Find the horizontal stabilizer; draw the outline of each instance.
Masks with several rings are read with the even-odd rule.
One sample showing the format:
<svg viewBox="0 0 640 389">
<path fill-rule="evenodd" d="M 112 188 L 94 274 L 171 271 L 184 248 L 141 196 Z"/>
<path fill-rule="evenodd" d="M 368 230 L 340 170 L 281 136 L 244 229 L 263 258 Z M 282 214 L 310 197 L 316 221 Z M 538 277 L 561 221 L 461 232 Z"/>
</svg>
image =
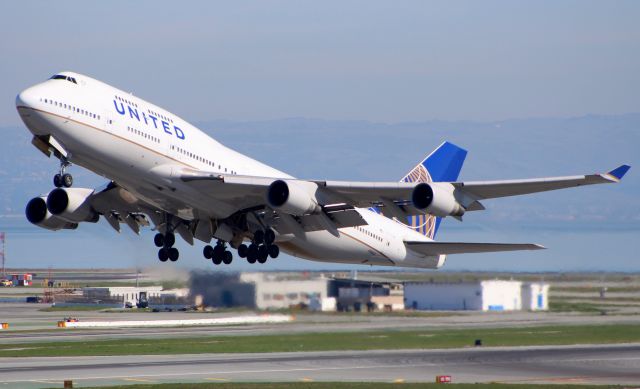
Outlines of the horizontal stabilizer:
<svg viewBox="0 0 640 389">
<path fill-rule="evenodd" d="M 535 244 L 517 244 L 495 243 L 482 243 L 446 242 L 404 241 L 408 248 L 418 253 L 431 256 L 452 254 L 475 253 L 497 252 L 506 251 L 533 250 L 546 249 L 543 246 Z"/>
</svg>

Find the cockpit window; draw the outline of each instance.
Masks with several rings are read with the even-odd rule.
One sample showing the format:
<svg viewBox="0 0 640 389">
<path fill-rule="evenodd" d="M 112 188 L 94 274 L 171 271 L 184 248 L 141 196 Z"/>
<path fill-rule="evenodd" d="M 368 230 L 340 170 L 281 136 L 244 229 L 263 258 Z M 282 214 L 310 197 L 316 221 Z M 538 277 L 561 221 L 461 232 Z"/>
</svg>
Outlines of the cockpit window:
<svg viewBox="0 0 640 389">
<path fill-rule="evenodd" d="M 76 79 L 73 77 L 61 75 L 55 75 L 50 78 L 55 80 L 57 79 L 61 80 L 64 80 L 77 84 Z"/>
</svg>

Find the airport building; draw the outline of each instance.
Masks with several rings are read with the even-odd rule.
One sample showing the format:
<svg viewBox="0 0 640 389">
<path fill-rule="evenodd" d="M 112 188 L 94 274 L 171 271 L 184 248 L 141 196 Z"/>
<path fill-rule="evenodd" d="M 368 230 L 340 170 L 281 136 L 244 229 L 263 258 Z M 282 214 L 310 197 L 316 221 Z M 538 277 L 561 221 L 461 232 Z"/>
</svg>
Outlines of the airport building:
<svg viewBox="0 0 640 389">
<path fill-rule="evenodd" d="M 405 282 L 404 293 L 405 305 L 407 309 L 424 310 L 467 310 L 488 311 L 535 310 L 546 310 L 548 306 L 548 284 L 532 283 L 523 283 L 519 281 L 485 280 L 485 281 L 450 283 L 420 282 Z"/>
<path fill-rule="evenodd" d="M 524 283 L 522 286 L 522 309 L 525 310 L 535 311 L 540 310 L 548 310 L 548 298 L 549 284 L 543 283 Z"/>
<path fill-rule="evenodd" d="M 162 292 L 162 286 L 150 286 L 146 287 L 87 287 L 83 288 L 83 298 L 87 300 L 98 302 L 109 302 L 116 301 L 122 304 L 130 303 L 134 305 L 139 301 L 141 293 L 146 296 L 147 299 L 160 296 Z"/>
<path fill-rule="evenodd" d="M 294 273 L 254 273 L 241 273 L 240 278 L 241 282 L 250 283 L 255 286 L 255 307 L 259 309 L 280 309 L 292 307 L 309 308 L 314 310 L 327 311 L 334 311 L 336 308 L 336 297 L 330 296 L 331 280 L 321 275 L 317 277 L 311 277 Z"/>
<path fill-rule="evenodd" d="M 173 307 L 174 308 L 191 305 L 189 298 L 189 289 L 181 289 L 163 290 L 163 286 L 145 286 L 143 287 L 88 287 L 82 288 L 82 294 L 72 293 L 56 294 L 54 300 L 56 305 L 77 305 L 98 304 L 105 307 L 111 307 L 118 308 L 135 306 L 142 301 L 146 301 L 149 306 Z"/>
<path fill-rule="evenodd" d="M 387 312 L 404 310 L 403 290 L 403 286 L 401 282 L 383 279 L 376 277 L 369 277 L 359 278 L 356 273 L 350 278 L 336 278 L 332 280 L 333 290 L 337 297 L 337 305 L 336 309 L 339 311 L 353 311 L 357 312 L 364 311 L 383 311 Z"/>
<path fill-rule="evenodd" d="M 318 273 L 278 272 L 218 273 L 199 273 L 191 274 L 191 295 L 204 306 L 215 307 L 244 307 L 253 309 L 270 310 L 294 308 L 306 309 L 314 311 L 392 311 L 405 309 L 402 293 L 402 283 L 394 283 L 379 279 L 360 280 L 351 278 L 338 278 Z"/>
</svg>

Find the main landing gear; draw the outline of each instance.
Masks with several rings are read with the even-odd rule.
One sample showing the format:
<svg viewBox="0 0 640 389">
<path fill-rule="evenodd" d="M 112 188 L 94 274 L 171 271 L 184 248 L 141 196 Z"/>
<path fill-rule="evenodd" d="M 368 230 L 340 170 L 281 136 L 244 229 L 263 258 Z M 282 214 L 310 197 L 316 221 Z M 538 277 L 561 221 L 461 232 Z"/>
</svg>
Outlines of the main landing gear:
<svg viewBox="0 0 640 389">
<path fill-rule="evenodd" d="M 173 262 L 177 261 L 179 257 L 179 252 L 177 248 L 173 247 L 175 243 L 175 236 L 173 232 L 167 232 L 166 234 L 158 233 L 154 236 L 154 243 L 156 247 L 160 247 L 158 253 L 158 257 L 160 261 L 165 262 L 170 259 Z"/>
<path fill-rule="evenodd" d="M 206 259 L 211 259 L 214 265 L 218 265 L 222 263 L 227 265 L 231 263 L 233 259 L 233 255 L 230 251 L 226 249 L 226 245 L 224 241 L 218 240 L 214 248 L 210 245 L 206 245 L 203 250 L 203 254 Z"/>
<path fill-rule="evenodd" d="M 70 188 L 73 184 L 73 179 L 72 174 L 66 173 L 66 169 L 72 164 L 64 157 L 60 159 L 60 172 L 54 176 L 53 181 L 55 187 L 58 188 L 63 187 Z"/>
<path fill-rule="evenodd" d="M 246 258 L 248 262 L 252 264 L 256 262 L 263 264 L 267 261 L 268 257 L 277 258 L 279 254 L 279 247 L 274 243 L 275 239 L 275 232 L 269 228 L 264 231 L 260 230 L 254 232 L 254 237 L 252 243 L 248 246 L 242 243 L 238 248 L 238 255 L 242 258 Z"/>
</svg>

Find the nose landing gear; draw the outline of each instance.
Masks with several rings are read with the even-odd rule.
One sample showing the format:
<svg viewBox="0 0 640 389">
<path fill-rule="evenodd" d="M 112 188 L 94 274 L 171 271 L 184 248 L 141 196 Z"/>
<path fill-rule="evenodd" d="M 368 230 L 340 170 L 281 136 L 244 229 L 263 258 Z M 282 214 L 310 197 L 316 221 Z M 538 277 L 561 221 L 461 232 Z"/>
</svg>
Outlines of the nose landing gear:
<svg viewBox="0 0 640 389">
<path fill-rule="evenodd" d="M 72 165 L 64 156 L 60 160 L 60 172 L 53 177 L 53 183 L 56 188 L 64 187 L 68 188 L 73 185 L 73 179 L 72 174 L 66 173 L 66 169 Z"/>
</svg>

